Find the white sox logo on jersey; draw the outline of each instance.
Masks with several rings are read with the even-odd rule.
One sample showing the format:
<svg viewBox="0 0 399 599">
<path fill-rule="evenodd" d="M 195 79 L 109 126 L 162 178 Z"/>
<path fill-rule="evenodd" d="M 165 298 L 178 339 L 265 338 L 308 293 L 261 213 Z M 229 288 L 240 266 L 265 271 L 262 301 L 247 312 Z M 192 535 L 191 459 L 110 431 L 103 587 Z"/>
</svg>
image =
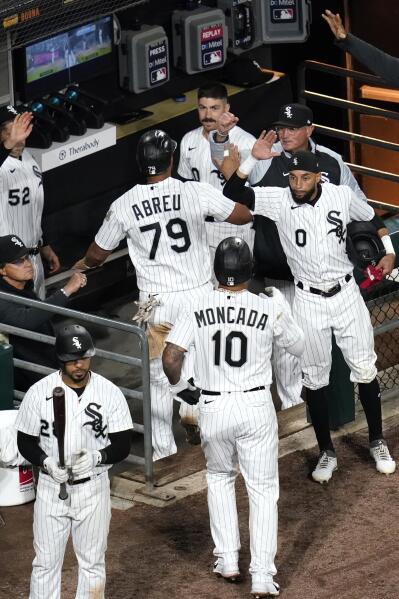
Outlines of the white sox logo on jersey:
<svg viewBox="0 0 399 599">
<path fill-rule="evenodd" d="M 285 106 L 284 112 L 285 116 L 289 119 L 291 119 L 293 116 L 292 112 L 292 108 L 291 106 L 287 106 L 286 108 Z"/>
<path fill-rule="evenodd" d="M 334 232 L 339 239 L 339 243 L 344 242 L 345 240 L 346 229 L 343 228 L 343 221 L 339 218 L 340 212 L 335 210 L 331 210 L 327 216 L 327 221 L 331 224 L 336 226 L 327 232 L 329 234 Z"/>
<path fill-rule="evenodd" d="M 40 180 L 39 187 L 43 184 L 43 177 L 42 173 L 38 167 L 36 166 L 38 165 L 33 165 L 32 168 L 33 172 L 38 179 Z"/>
<path fill-rule="evenodd" d="M 81 349 L 82 347 L 81 342 L 80 344 L 79 338 L 75 336 L 75 337 L 72 338 L 72 343 L 77 349 Z"/>
<path fill-rule="evenodd" d="M 93 402 L 89 404 L 85 409 L 85 414 L 91 418 L 91 420 L 84 423 L 83 426 L 91 426 L 93 431 L 97 434 L 95 434 L 95 438 L 99 438 L 100 436 L 104 438 L 106 437 L 105 432 L 107 425 L 103 426 L 103 417 L 101 413 L 96 410 L 100 410 L 102 406 Z"/>
</svg>

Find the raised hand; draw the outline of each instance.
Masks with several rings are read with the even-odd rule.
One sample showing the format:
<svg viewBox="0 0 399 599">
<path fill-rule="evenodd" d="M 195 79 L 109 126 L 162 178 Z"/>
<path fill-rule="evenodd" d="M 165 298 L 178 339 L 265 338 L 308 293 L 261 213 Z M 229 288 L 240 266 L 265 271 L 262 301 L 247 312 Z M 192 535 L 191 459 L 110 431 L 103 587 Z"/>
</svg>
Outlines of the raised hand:
<svg viewBox="0 0 399 599">
<path fill-rule="evenodd" d="M 230 130 L 236 125 L 239 120 L 233 113 L 229 112 L 223 112 L 220 116 L 216 122 L 216 128 L 217 132 L 222 136 L 227 136 Z"/>
<path fill-rule="evenodd" d="M 328 8 L 322 15 L 322 17 L 328 24 L 331 30 L 334 35 L 338 40 L 342 40 L 346 38 L 347 34 L 342 22 L 341 18 L 339 14 L 333 14 Z"/>
<path fill-rule="evenodd" d="M 271 130 L 267 133 L 264 129 L 256 141 L 253 147 L 251 152 L 253 157 L 260 160 L 267 160 L 280 155 L 280 153 L 273 151 L 273 145 L 277 140 L 277 136 L 275 131 Z"/>
<path fill-rule="evenodd" d="M 17 115 L 12 123 L 9 134 L 7 138 L 4 143 L 5 147 L 10 150 L 20 143 L 25 141 L 30 134 L 32 130 L 33 126 L 32 121 L 32 112 L 25 112 Z"/>
</svg>

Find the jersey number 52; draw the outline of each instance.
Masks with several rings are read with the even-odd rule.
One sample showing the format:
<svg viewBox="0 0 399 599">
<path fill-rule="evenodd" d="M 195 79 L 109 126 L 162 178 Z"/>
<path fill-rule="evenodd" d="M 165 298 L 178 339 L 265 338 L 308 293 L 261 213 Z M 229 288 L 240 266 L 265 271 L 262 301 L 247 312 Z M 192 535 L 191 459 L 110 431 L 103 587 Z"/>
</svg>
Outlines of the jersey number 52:
<svg viewBox="0 0 399 599">
<path fill-rule="evenodd" d="M 175 218 L 168 221 L 166 228 L 167 235 L 174 240 L 181 240 L 184 242 L 180 245 L 176 244 L 171 244 L 171 249 L 177 253 L 181 253 L 185 252 L 189 249 L 191 242 L 186 222 L 179 218 Z M 138 229 L 142 232 L 154 231 L 154 236 L 149 256 L 150 261 L 155 259 L 162 231 L 159 221 L 148 225 L 143 226 Z"/>
</svg>

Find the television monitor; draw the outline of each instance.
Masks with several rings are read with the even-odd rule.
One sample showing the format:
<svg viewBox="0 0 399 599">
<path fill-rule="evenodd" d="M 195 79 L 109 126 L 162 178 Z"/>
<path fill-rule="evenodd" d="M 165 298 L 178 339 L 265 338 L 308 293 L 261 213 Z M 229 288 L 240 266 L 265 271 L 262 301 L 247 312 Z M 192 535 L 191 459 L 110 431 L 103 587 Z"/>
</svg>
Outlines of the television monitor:
<svg viewBox="0 0 399 599">
<path fill-rule="evenodd" d="M 114 62 L 113 29 L 113 16 L 106 16 L 76 27 L 26 46 L 14 56 L 16 87 L 22 101 L 28 101 L 63 88 L 72 83 L 78 83 L 105 73 L 112 70 Z"/>
</svg>

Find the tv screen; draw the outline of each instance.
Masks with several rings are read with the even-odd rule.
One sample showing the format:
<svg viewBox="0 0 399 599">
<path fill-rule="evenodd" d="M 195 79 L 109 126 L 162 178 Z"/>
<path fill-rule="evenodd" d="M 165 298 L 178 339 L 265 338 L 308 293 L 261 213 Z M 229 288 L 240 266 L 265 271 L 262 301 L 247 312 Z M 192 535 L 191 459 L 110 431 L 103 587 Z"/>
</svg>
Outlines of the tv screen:
<svg viewBox="0 0 399 599">
<path fill-rule="evenodd" d="M 17 56 L 15 64 L 17 87 L 22 100 L 27 101 L 65 87 L 71 83 L 77 83 L 92 78 L 109 71 L 113 66 L 113 19 L 111 15 L 77 27 L 27 46 L 23 50 L 22 58 Z"/>
</svg>

